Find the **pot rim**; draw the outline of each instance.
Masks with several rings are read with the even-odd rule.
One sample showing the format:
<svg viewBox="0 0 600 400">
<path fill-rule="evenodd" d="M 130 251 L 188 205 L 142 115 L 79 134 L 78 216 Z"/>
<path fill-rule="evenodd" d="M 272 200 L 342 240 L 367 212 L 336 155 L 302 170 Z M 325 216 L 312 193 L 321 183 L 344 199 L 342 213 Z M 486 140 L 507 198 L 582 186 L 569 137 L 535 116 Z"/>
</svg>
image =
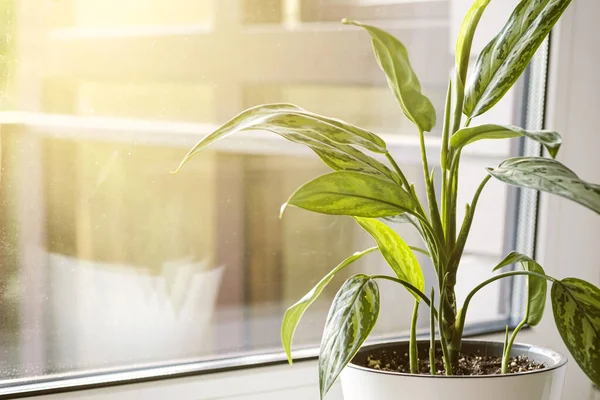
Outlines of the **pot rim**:
<svg viewBox="0 0 600 400">
<path fill-rule="evenodd" d="M 426 379 L 466 379 L 517 378 L 530 376 L 534 374 L 547 373 L 562 368 L 568 363 L 568 359 L 563 355 L 551 349 L 539 346 L 519 343 L 514 343 L 512 349 L 518 352 L 528 352 L 532 351 L 551 360 L 556 360 L 553 365 L 537 370 L 509 374 L 477 375 L 442 375 L 414 374 L 377 370 L 354 364 L 352 360 L 346 367 L 365 372 L 395 376 Z M 408 340 L 396 341 L 381 342 L 361 347 L 357 354 L 376 349 L 401 344 L 407 344 Z M 472 340 L 463 340 L 463 343 L 484 347 L 488 345 L 500 346 L 503 347 L 503 343 L 496 341 Z M 429 344 L 430 340 L 418 340 L 417 343 L 425 343 Z"/>
</svg>

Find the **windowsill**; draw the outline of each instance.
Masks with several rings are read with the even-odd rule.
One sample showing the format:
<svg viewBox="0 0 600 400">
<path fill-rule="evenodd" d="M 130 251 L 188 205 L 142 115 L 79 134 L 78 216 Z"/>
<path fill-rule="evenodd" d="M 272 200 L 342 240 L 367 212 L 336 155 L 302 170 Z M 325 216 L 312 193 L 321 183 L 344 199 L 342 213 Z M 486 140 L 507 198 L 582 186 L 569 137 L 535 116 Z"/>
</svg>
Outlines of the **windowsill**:
<svg viewBox="0 0 600 400">
<path fill-rule="evenodd" d="M 279 350 L 274 350 L 270 352 L 259 354 L 246 354 L 218 360 L 203 359 L 191 360 L 182 360 L 178 363 L 147 364 L 135 367 L 108 369 L 99 369 L 76 373 L 70 373 L 51 375 L 38 378 L 28 378 L 0 381 L 0 399 L 12 399 L 16 397 L 37 396 L 61 393 L 87 391 L 95 389 L 180 378 L 208 375 L 243 370 L 254 370 L 267 367 L 288 365 L 285 354 Z M 505 328 L 507 321 L 490 321 L 471 325 L 465 328 L 465 337 L 496 338 Z M 314 347 L 306 347 L 294 351 L 294 365 L 317 360 L 318 349 Z M 394 338 L 388 337 L 373 338 L 367 342 L 380 342 L 402 340 L 406 340 L 408 335 Z M 428 334 L 424 331 L 418 335 L 424 339 L 428 338 Z"/>
</svg>

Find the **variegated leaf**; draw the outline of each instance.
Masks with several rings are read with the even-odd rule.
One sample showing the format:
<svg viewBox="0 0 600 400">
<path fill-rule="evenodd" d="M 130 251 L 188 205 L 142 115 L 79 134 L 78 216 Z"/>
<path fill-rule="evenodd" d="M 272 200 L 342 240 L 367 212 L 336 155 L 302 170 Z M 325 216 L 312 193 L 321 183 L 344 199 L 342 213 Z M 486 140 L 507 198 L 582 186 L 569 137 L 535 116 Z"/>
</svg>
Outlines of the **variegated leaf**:
<svg viewBox="0 0 600 400">
<path fill-rule="evenodd" d="M 526 323 L 531 326 L 537 325 L 541 322 L 545 308 L 547 293 L 547 279 L 533 276 L 527 276 L 528 282 L 528 294 L 529 312 L 526 318 Z M 536 261 L 525 255 L 515 252 L 511 252 L 498 266 L 494 267 L 494 271 L 515 263 L 520 263 L 524 270 L 530 271 L 545 275 L 545 271 Z"/>
<path fill-rule="evenodd" d="M 452 137 L 450 143 L 455 149 L 460 149 L 469 144 L 485 139 L 500 139 L 515 138 L 524 136 L 542 144 L 547 148 L 551 156 L 555 158 L 562 143 L 562 138 L 557 132 L 545 130 L 539 131 L 531 131 L 525 130 L 519 127 L 508 125 L 502 125 L 489 124 L 479 126 L 464 128 L 456 132 Z"/>
<path fill-rule="evenodd" d="M 520 77 L 539 47 L 572 0 L 522 0 L 516 8 L 506 24 L 500 32 L 481 52 L 469 80 L 465 97 L 464 112 L 468 117 L 475 117 L 487 111 L 499 101 Z"/>
<path fill-rule="evenodd" d="M 488 172 L 496 178 L 506 183 L 520 187 L 534 189 L 561 196 L 583 205 L 600 214 L 600 185 L 593 184 L 582 180 L 572 171 L 558 161 L 539 157 L 521 157 L 506 160 L 498 168 L 488 168 Z"/>
<path fill-rule="evenodd" d="M 360 252 L 354 254 L 342 262 L 321 280 L 316 286 L 294 305 L 287 309 L 284 315 L 281 328 L 281 335 L 282 343 L 290 364 L 292 363 L 291 347 L 294 334 L 297 326 L 308 307 L 315 302 L 325 288 L 335 276 L 339 272 L 354 262 L 366 255 L 379 249 L 376 247 Z"/>
<path fill-rule="evenodd" d="M 435 110 L 431 102 L 422 92 L 420 83 L 410 63 L 407 50 L 401 42 L 390 34 L 379 28 L 354 21 L 343 20 L 344 23 L 364 28 L 371 35 L 374 52 L 380 67 L 386 75 L 388 83 L 405 115 L 422 131 L 431 131 L 436 123 L 436 115 Z"/>
<path fill-rule="evenodd" d="M 326 395 L 343 369 L 354 357 L 374 327 L 379 314 L 380 305 L 379 290 L 376 282 L 366 275 L 356 275 L 347 280 L 336 296 L 330 309 L 325 326 L 321 343 L 319 359 L 319 379 L 321 400 Z"/>
<path fill-rule="evenodd" d="M 301 186 L 282 207 L 282 214 L 288 204 L 319 213 L 335 215 L 344 215 L 377 218 L 398 215 L 415 209 L 416 203 L 415 199 L 399 185 L 387 180 L 372 175 L 355 172 L 334 172 L 319 177 Z"/>
<path fill-rule="evenodd" d="M 367 218 L 355 218 L 358 224 L 374 238 L 382 255 L 400 280 L 406 281 L 418 289 L 423 293 L 425 285 L 423 273 L 421 267 L 412 250 L 396 232 L 384 223 L 375 219 Z M 414 293 L 412 293 L 419 302 L 421 297 Z"/>
<path fill-rule="evenodd" d="M 581 368 L 593 382 L 596 386 L 600 386 L 600 289 L 585 281 L 573 278 L 569 278 L 553 283 L 551 293 L 553 311 L 556 324 L 563 340 L 573 357 Z"/>
<path fill-rule="evenodd" d="M 484 12 L 491 0 L 476 0 L 469 9 L 462 23 L 457 40 L 456 53 L 456 63 L 457 73 L 463 83 L 466 79 L 468 66 L 471 55 L 471 49 L 475 31 Z"/>
<path fill-rule="evenodd" d="M 370 173 L 382 174 L 398 182 L 398 176 L 389 170 L 385 165 L 356 149 L 352 145 L 361 146 L 368 150 L 378 153 L 387 153 L 385 141 L 374 134 L 363 129 L 336 119 L 329 118 L 312 113 L 291 104 L 269 104 L 251 108 L 243 112 L 204 138 L 189 151 L 180 164 L 178 170 L 195 155 L 208 146 L 217 141 L 238 132 L 249 130 L 264 130 L 273 132 L 293 142 L 303 144 L 309 147 L 331 167 L 338 170 L 345 169 Z"/>
</svg>

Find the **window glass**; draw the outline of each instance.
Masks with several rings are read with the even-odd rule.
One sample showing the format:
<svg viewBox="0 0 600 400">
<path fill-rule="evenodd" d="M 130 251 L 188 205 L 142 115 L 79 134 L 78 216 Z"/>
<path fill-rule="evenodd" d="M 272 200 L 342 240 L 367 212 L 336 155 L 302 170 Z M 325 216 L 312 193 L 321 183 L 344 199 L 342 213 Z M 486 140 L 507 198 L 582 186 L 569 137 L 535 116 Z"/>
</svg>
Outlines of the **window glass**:
<svg viewBox="0 0 600 400">
<path fill-rule="evenodd" d="M 370 41 L 365 32 L 338 23 L 344 16 L 371 22 L 391 31 L 405 43 L 425 92 L 441 115 L 449 76 L 454 64 L 455 9 L 463 1 L 213 0 L 0 0 L 0 115 L 2 147 L 2 176 L 0 182 L 0 327 L 2 380 L 109 368 L 240 357 L 250 354 L 272 354 L 282 357 L 278 328 L 284 311 L 349 254 L 375 245 L 349 218 L 332 217 L 290 208 L 280 220 L 279 207 L 298 186 L 328 169 L 308 151 L 265 132 L 246 132 L 207 149 L 177 175 L 170 173 L 194 143 L 246 107 L 263 103 L 286 102 L 366 127 L 383 136 L 404 171 L 423 195 L 417 132 L 400 111 L 373 56 Z M 461 296 L 487 275 L 514 238 L 517 229 L 509 221 L 517 202 L 501 184 L 490 183 L 482 199 L 462 268 L 458 289 Z M 342 281 L 356 272 L 390 273 L 380 255 L 372 254 L 337 276 L 306 315 L 295 337 L 296 348 L 314 348 L 318 343 L 328 307 Z M 467 204 L 488 167 L 516 151 L 514 142 L 494 142 L 474 146 L 464 155 L 459 201 Z M 408 329 L 412 304 L 409 294 L 382 282 L 382 315 L 372 337 L 401 337 Z M 486 310 L 473 303 L 468 323 L 487 326 L 506 321 L 509 291 L 499 284 L 488 289 Z M 488 117 L 499 123 L 518 123 L 520 90 L 515 90 Z M 441 122 L 427 138 L 434 165 L 438 157 Z M 394 226 L 409 244 L 420 245 L 416 233 L 408 226 Z M 509 14 L 489 12 L 483 24 L 500 25 Z M 420 257 L 429 287 L 434 283 L 433 272 L 425 257 Z"/>
</svg>

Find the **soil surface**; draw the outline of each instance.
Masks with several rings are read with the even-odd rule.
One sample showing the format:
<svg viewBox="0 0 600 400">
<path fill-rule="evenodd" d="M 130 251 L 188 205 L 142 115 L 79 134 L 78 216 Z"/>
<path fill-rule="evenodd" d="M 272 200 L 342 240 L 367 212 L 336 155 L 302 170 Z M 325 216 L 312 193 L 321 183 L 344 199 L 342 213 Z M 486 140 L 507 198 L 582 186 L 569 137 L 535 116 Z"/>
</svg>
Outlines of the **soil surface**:
<svg viewBox="0 0 600 400">
<path fill-rule="evenodd" d="M 501 370 L 501 357 L 493 356 L 484 356 L 476 354 L 461 354 L 459 358 L 458 369 L 454 375 L 472 376 L 479 375 L 491 375 L 500 374 Z M 408 357 L 408 353 L 400 354 L 396 351 L 392 350 L 381 349 L 372 352 L 367 358 L 363 366 L 377 370 L 405 373 L 410 373 L 410 369 Z M 544 369 L 546 366 L 530 360 L 525 356 L 519 356 L 509 360 L 509 373 L 518 373 Z M 430 366 L 428 354 L 419 354 L 419 368 L 420 374 L 425 374 L 430 375 Z M 441 375 L 445 373 L 441 349 L 436 352 L 436 359 L 435 363 L 437 374 Z"/>
</svg>

